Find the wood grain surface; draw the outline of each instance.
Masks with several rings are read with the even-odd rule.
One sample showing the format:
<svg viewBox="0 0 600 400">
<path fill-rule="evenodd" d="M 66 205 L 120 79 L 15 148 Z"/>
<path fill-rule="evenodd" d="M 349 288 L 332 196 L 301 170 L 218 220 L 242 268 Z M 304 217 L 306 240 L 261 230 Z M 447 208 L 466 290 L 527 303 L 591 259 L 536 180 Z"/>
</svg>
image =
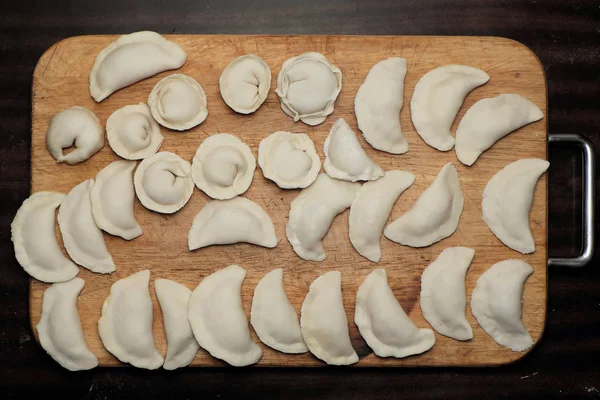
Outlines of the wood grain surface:
<svg viewBox="0 0 600 400">
<path fill-rule="evenodd" d="M 494 263 L 509 258 L 520 258 L 530 263 L 535 271 L 524 286 L 523 319 L 535 342 L 542 336 L 546 315 L 547 283 L 547 180 L 545 174 L 537 185 L 530 220 L 536 247 L 535 254 L 523 256 L 505 247 L 489 230 L 481 218 L 481 197 L 484 186 L 494 173 L 512 161 L 529 157 L 547 158 L 547 118 L 510 134 L 481 156 L 473 167 L 466 167 L 457 160 L 454 151 L 442 153 L 426 145 L 416 133 L 410 119 L 409 103 L 415 84 L 422 75 L 436 66 L 454 63 L 470 65 L 486 70 L 491 80 L 468 95 L 453 125 L 453 132 L 464 113 L 476 100 L 504 93 L 517 93 L 535 102 L 546 115 L 546 84 L 543 70 L 536 56 L 526 47 L 512 40 L 490 37 L 406 37 L 166 35 L 188 53 L 188 61 L 178 72 L 193 76 L 207 93 L 209 116 L 203 124 L 183 134 L 163 129 L 165 140 L 161 150 L 171 151 L 190 161 L 198 145 L 209 135 L 222 132 L 233 133 L 250 146 L 256 156 L 260 140 L 278 129 L 306 133 L 312 138 L 321 157 L 323 144 L 333 122 L 343 116 L 358 133 L 353 111 L 354 97 L 369 70 L 376 62 L 391 56 L 406 57 L 408 66 L 401 123 L 411 149 L 404 155 L 392 155 L 374 150 L 360 137 L 361 143 L 369 155 L 385 169 L 404 169 L 416 175 L 416 181 L 400 198 L 392 212 L 392 220 L 407 211 L 445 163 L 452 162 L 457 167 L 466 204 L 457 230 L 451 237 L 429 247 L 418 249 L 401 246 L 382 237 L 383 258 L 379 265 L 364 259 L 352 248 L 348 238 L 348 212 L 338 215 L 323 242 L 328 256 L 324 262 L 307 262 L 295 255 L 284 234 L 290 202 L 300 191 L 280 189 L 256 170 L 252 184 L 245 196 L 261 205 L 273 218 L 279 243 L 274 250 L 245 244 L 212 247 L 188 252 L 187 235 L 192 219 L 209 198 L 197 189 L 187 205 L 175 215 L 162 215 L 146 210 L 136 199 L 135 214 L 144 234 L 130 242 L 104 234 L 118 270 L 110 276 L 96 275 L 82 268 L 80 275 L 86 282 L 78 306 L 88 344 L 103 366 L 121 365 L 119 361 L 103 348 L 97 330 L 102 304 L 114 282 L 142 269 L 151 269 L 151 280 L 168 277 L 193 289 L 206 275 L 230 264 L 239 264 L 248 271 L 241 293 L 245 310 L 249 314 L 253 291 L 259 279 L 273 268 L 283 267 L 285 291 L 298 311 L 312 280 L 326 271 L 341 270 L 344 301 L 353 345 L 361 358 L 357 366 L 475 366 L 505 364 L 516 360 L 526 354 L 511 351 L 495 343 L 477 324 L 468 306 L 467 317 L 474 331 L 474 340 L 464 343 L 436 334 L 436 345 L 425 354 L 401 359 L 383 359 L 375 356 L 360 336 L 353 321 L 355 292 L 365 276 L 375 268 L 386 268 L 392 290 L 406 311 L 419 327 L 430 327 L 422 316 L 418 301 L 421 272 L 445 247 L 458 245 L 475 248 L 475 257 L 466 279 L 468 300 L 479 276 Z M 74 166 L 55 163 L 45 147 L 45 133 L 52 114 L 75 104 L 93 110 L 103 123 L 113 111 L 126 105 L 145 101 L 156 82 L 174 72 L 165 72 L 119 91 L 97 105 L 89 95 L 88 75 L 96 54 L 118 36 L 87 36 L 66 39 L 48 49 L 40 59 L 34 73 L 31 154 L 31 191 L 52 190 L 66 193 L 76 184 L 95 175 L 105 166 L 118 158 L 107 145 L 87 162 Z M 275 89 L 277 75 L 285 59 L 308 51 L 322 52 L 343 71 L 343 89 L 336 103 L 335 112 L 321 125 L 314 127 L 294 122 L 281 111 Z M 265 103 L 256 113 L 246 116 L 236 114 L 223 103 L 218 90 L 218 79 L 222 70 L 233 58 L 248 53 L 258 54 L 272 68 L 272 89 Z M 302 355 L 284 355 L 262 345 L 264 353 L 258 366 L 320 366 L 325 365 L 309 353 Z M 38 323 L 45 284 L 31 280 L 30 315 L 33 326 Z M 158 349 L 164 356 L 166 345 L 161 313 L 151 284 L 154 307 L 154 333 Z M 200 366 L 224 366 L 201 349 L 192 364 Z"/>
</svg>

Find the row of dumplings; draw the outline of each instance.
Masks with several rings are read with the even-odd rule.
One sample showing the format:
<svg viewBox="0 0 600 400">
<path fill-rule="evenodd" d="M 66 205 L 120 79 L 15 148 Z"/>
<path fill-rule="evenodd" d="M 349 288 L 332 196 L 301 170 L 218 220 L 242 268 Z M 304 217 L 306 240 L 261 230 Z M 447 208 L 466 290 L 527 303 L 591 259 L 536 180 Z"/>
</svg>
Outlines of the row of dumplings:
<svg viewBox="0 0 600 400">
<path fill-rule="evenodd" d="M 411 118 L 417 132 L 427 144 L 441 151 L 448 151 L 456 145 L 457 158 L 466 165 L 472 165 L 480 155 L 500 139 L 518 128 L 541 119 L 544 115 L 536 105 L 516 94 L 503 94 L 496 97 L 479 100 L 467 112 L 458 126 L 455 140 L 449 131 L 467 93 L 486 83 L 490 77 L 483 71 L 466 65 L 445 65 L 429 71 L 416 84 L 411 101 Z M 128 106 L 113 113 L 107 124 L 109 142 L 117 154 L 128 159 L 140 159 L 156 152 L 162 142 L 162 135 L 153 120 L 170 129 L 187 130 L 203 122 L 208 114 L 205 91 L 192 77 L 174 73 L 157 83 L 148 98 L 149 107 L 144 104 Z M 176 44 L 153 32 L 142 31 L 122 36 L 99 53 L 90 73 L 90 94 L 98 103 L 121 88 L 166 70 L 180 68 L 188 58 L 185 52 Z M 381 61 L 372 67 L 355 97 L 355 112 L 359 127 L 366 141 L 375 149 L 395 154 L 408 152 L 408 144 L 402 133 L 399 117 L 403 102 L 406 59 L 396 57 Z M 333 111 L 335 102 L 342 88 L 342 71 L 318 52 L 309 52 L 285 61 L 278 75 L 276 92 L 279 97 L 282 110 L 288 115 L 309 125 L 320 125 Z M 73 107 L 60 118 L 54 117 L 47 138 L 49 151 L 58 162 L 77 163 L 88 158 L 103 146 L 103 135 L 97 119 L 92 112 L 81 107 Z M 250 54 L 233 59 L 222 72 L 219 82 L 221 95 L 228 106 L 238 113 L 248 114 L 257 110 L 265 100 L 270 89 L 271 69 L 260 57 Z M 64 155 L 62 149 L 75 144 L 77 151 Z"/>
<path fill-rule="evenodd" d="M 164 368 L 170 370 L 190 365 L 201 346 L 214 357 L 236 366 L 247 366 L 258 362 L 262 356 L 262 348 L 252 340 L 241 298 L 241 287 L 247 271 L 237 265 L 231 265 L 208 276 L 192 291 L 183 285 L 168 279 L 158 279 L 153 283 L 162 312 L 168 347 L 164 359 L 155 346 L 152 328 L 152 302 L 149 291 L 150 271 L 146 270 L 133 274 L 114 283 L 103 305 L 98 327 L 100 337 L 105 348 L 122 362 L 141 368 L 151 369 Z M 251 308 L 250 322 L 260 340 L 272 349 L 285 353 L 296 354 L 308 352 L 330 365 L 349 365 L 360 361 L 349 338 L 348 323 L 342 300 L 341 274 L 337 271 L 325 273 L 313 281 L 302 305 L 300 320 L 285 293 L 283 285 L 283 271 L 280 267 L 266 274 L 256 286 Z M 434 346 L 435 336 L 431 329 L 417 327 L 406 314 L 390 288 L 385 269 L 376 269 L 367 276 L 357 291 L 354 320 L 362 337 L 377 356 L 401 358 L 422 353 Z M 513 259 L 497 263 L 480 276 L 471 297 L 471 309 L 482 328 L 498 343 L 516 351 L 523 351 L 534 344 L 521 319 L 521 300 L 524 282 L 534 270 L 525 261 Z M 464 247 L 446 248 L 422 273 L 420 302 L 424 317 L 439 334 L 461 341 L 473 339 L 473 333 L 465 315 L 466 308 L 465 277 L 474 255 L 474 250 Z M 87 346 L 77 308 L 77 298 L 84 285 L 83 279 L 75 278 L 67 282 L 55 283 L 44 291 L 41 319 L 36 327 L 42 347 L 63 367 L 70 370 L 84 370 L 96 367 L 99 361 Z"/>
<path fill-rule="evenodd" d="M 55 209 L 59 206 L 58 223 L 67 252 L 74 262 L 96 273 L 113 273 L 115 264 L 105 244 L 101 230 L 130 241 L 143 233 L 134 216 L 134 191 L 142 204 L 149 209 L 161 213 L 172 213 L 182 208 L 192 195 L 194 184 L 214 199 L 203 207 L 194 218 L 188 234 L 188 247 L 190 251 L 209 246 L 245 242 L 269 248 L 275 247 L 278 242 L 271 217 L 256 203 L 238 195 L 246 191 L 251 183 L 255 166 L 255 160 L 250 148 L 231 134 L 217 134 L 209 137 L 200 145 L 191 164 L 174 153 L 160 152 L 142 161 L 133 175 L 136 161 L 121 160 L 113 162 L 98 173 L 95 180 L 89 179 L 77 185 L 66 195 L 54 192 L 37 192 L 24 201 L 16 215 L 11 226 L 16 257 L 23 269 L 36 279 L 47 282 L 67 281 L 78 274 L 78 267 L 62 254 L 55 235 Z M 419 197 L 411 209 L 384 228 L 396 200 L 414 181 L 414 174 L 400 170 L 387 171 L 381 178 L 363 184 L 335 178 L 326 173 L 318 174 L 319 168 L 310 167 L 310 180 L 305 174 L 300 181 L 311 183 L 291 203 L 285 234 L 297 255 L 305 260 L 322 261 L 327 257 L 321 243 L 336 215 L 350 207 L 349 234 L 351 243 L 362 256 L 374 262 L 381 260 L 380 240 L 382 233 L 394 242 L 413 247 L 426 247 L 449 236 L 457 230 L 464 202 L 457 171 L 449 162 L 440 171 L 432 183 Z M 529 226 L 529 214 L 536 182 L 548 167 L 548 161 L 536 159 L 522 159 L 508 165 L 492 177 L 484 189 L 482 205 L 484 220 L 495 235 L 511 248 L 525 254 L 534 252 L 535 245 Z M 306 139 L 312 149 L 311 163 L 321 166 L 311 140 L 306 136 L 277 132 L 262 140 L 258 158 L 270 158 L 270 149 L 264 150 L 273 138 Z M 326 142 L 326 164 L 331 163 L 327 147 L 336 133 L 336 122 Z M 276 170 L 271 178 L 278 180 L 282 175 Z M 269 178 L 267 164 L 262 164 L 264 174 Z M 350 137 L 357 138 L 350 129 Z M 287 175 L 288 183 L 294 181 Z"/>
</svg>

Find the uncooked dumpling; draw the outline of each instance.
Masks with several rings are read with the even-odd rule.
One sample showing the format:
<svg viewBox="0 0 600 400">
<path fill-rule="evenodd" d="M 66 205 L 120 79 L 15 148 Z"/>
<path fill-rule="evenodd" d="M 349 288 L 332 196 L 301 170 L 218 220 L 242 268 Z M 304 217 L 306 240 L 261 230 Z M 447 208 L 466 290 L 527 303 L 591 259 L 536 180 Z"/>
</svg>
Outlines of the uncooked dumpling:
<svg viewBox="0 0 600 400">
<path fill-rule="evenodd" d="M 139 104 L 126 106 L 117 110 L 110 115 L 106 123 L 107 136 L 109 144 L 115 153 L 124 159 L 133 160 L 137 160 L 146 158 L 156 153 L 162 145 L 164 138 L 161 132 L 158 124 L 151 115 L 150 108 L 144 102 Z"/>
<path fill-rule="evenodd" d="M 467 94 L 475 88 L 484 84 L 489 80 L 488 74 L 479 69 L 463 65 L 446 65 L 432 70 L 425 74 L 416 84 L 411 101 L 411 116 L 413 124 L 418 133 L 427 144 L 441 151 L 449 151 L 454 145 L 455 141 L 450 132 L 451 126 Z"/>
<path fill-rule="evenodd" d="M 202 348 L 206 350 L 214 357 L 223 360 L 233 366 L 246 366 L 258 362 L 262 356 L 262 350 L 251 338 L 247 319 L 242 306 L 241 295 L 241 287 L 247 271 L 237 265 L 231 265 L 204 278 L 193 292 L 190 298 L 188 317 L 195 337 Z"/>
<path fill-rule="evenodd" d="M 99 335 L 105 348 L 122 362 L 127 363 L 139 368 L 156 369 L 163 365 L 164 359 L 156 349 L 152 329 L 153 313 L 152 302 L 148 288 L 150 276 L 150 270 L 144 270 L 117 281 L 111 286 L 110 293 L 104 302 L 102 308 L 102 315 L 98 322 Z"/>
<path fill-rule="evenodd" d="M 54 192 L 36 192 L 25 200 L 17 212 L 11 226 L 11 238 L 13 242 L 16 259 L 26 272 L 34 278 L 44 282 L 57 282 L 68 281 L 77 275 L 79 270 L 76 265 L 64 256 L 58 244 L 55 231 L 55 211 L 62 201 L 65 195 Z"/>
<path fill-rule="evenodd" d="M 490 229 L 503 243 L 512 249 L 525 254 L 534 253 L 535 245 L 529 226 L 529 215 L 536 185 L 540 177 L 549 167 L 549 161 L 538 159 L 522 159 L 509 164 L 493 176 L 484 189 L 482 202 L 483 218 Z"/>
<path fill-rule="evenodd" d="M 400 111 L 403 105 L 404 83 L 406 72 L 406 59 L 397 57 L 393 57 L 382 61 L 373 66 L 358 91 L 355 98 L 355 112 L 359 128 L 362 132 L 365 139 L 373 148 L 394 154 L 401 154 L 408 152 L 408 144 L 402 132 L 400 121 Z"/>
<path fill-rule="evenodd" d="M 155 85 L 150 94 L 148 100 L 152 115 L 158 123 L 167 128 L 179 131 L 188 130 L 202 123 L 206 118 L 208 114 L 206 96 L 204 90 L 196 80 L 188 76 L 181 74 L 173 74 L 162 79 Z"/>
<path fill-rule="evenodd" d="M 214 199 L 230 199 L 245 192 L 251 184 L 256 166 L 256 160 L 249 147 L 236 137 L 226 133 L 221 133 L 209 137 L 202 142 L 195 153 L 192 163 L 192 174 L 194 182 L 198 188 Z"/>
<path fill-rule="evenodd" d="M 464 164 L 469 166 L 473 164 L 482 153 L 491 147 L 499 140 L 515 130 L 533 122 L 540 120 L 543 116 L 542 112 L 535 104 L 516 94 L 503 94 L 496 97 L 483 99 L 474 104 L 465 114 L 458 126 L 456 133 L 456 153 L 459 160 Z"/>
<path fill-rule="evenodd" d="M 328 136 L 325 141 L 324 146 L 325 161 L 324 162 L 324 169 L 327 174 L 333 178 L 346 180 L 354 182 L 359 181 L 376 180 L 384 175 L 384 171 L 374 162 L 370 159 L 361 146 L 354 132 L 343 118 L 339 118 L 333 125 Z"/>
<path fill-rule="evenodd" d="M 302 305 L 300 325 L 303 337 L 310 352 L 318 358 L 331 365 L 350 365 L 359 361 L 358 356 L 351 344 L 348 327 L 348 322 L 343 304 L 341 286 L 341 272 L 333 271 L 324 274 L 315 279 L 310 286 L 309 291 Z"/>
<path fill-rule="evenodd" d="M 411 209 L 384 228 L 384 234 L 388 239 L 401 244 L 413 247 L 426 247 L 451 235 L 456 231 L 463 208 L 464 198 L 460 186 L 459 178 L 456 169 L 451 163 L 447 163 L 440 171 L 432 183 L 419 197 Z"/>
<path fill-rule="evenodd" d="M 384 226 L 388 219 L 394 204 L 403 191 L 412 185 L 415 179 L 414 175 L 408 172 L 399 170 L 386 171 L 385 176 L 373 182 L 365 182 L 358 191 L 350 209 L 349 222 L 349 234 L 350 240 L 355 249 L 364 257 L 374 262 L 378 262 L 381 258 L 381 250 L 380 241 Z"/>
<path fill-rule="evenodd" d="M 459 340 L 468 340 L 473 337 L 472 330 L 466 318 L 466 300 L 465 277 L 474 255 L 474 250 L 466 247 L 450 247 L 443 250 L 437 258 L 423 272 L 421 279 L 421 286 L 420 303 L 423 315 L 435 330 L 443 335 Z"/>
<path fill-rule="evenodd" d="M 334 104 L 342 88 L 342 73 L 338 67 L 330 63 L 323 54 L 316 52 L 308 52 L 285 61 L 278 76 L 276 92 L 280 98 L 282 110 L 296 122 L 300 120 L 305 123 L 313 126 L 321 123 L 334 111 Z"/>
<path fill-rule="evenodd" d="M 193 192 L 194 184 L 191 174 L 191 166 L 189 162 L 184 160 L 176 154 L 169 152 L 160 152 L 152 156 L 143 160 L 139 165 L 134 176 L 134 184 L 136 193 L 138 198 L 143 205 L 150 210 L 165 214 L 170 214 L 174 213 L 183 207 L 189 200 Z"/>
<path fill-rule="evenodd" d="M 238 57 L 230 62 L 221 74 L 219 82 L 221 95 L 226 104 L 235 111 L 242 114 L 249 114 L 255 112 L 263 103 L 267 97 L 271 83 L 271 71 L 268 65 L 264 60 L 254 54 L 249 54 Z"/>
<path fill-rule="evenodd" d="M 41 318 L 36 327 L 41 345 L 48 354 L 63 367 L 71 371 L 88 370 L 94 368 L 98 365 L 97 357 L 91 352 L 85 340 L 79 315 L 77 309 L 77 298 L 84 285 L 84 280 L 80 278 L 75 278 L 67 282 L 56 283 L 46 289 L 43 296 Z"/>
<path fill-rule="evenodd" d="M 401 358 L 422 353 L 430 349 L 435 344 L 435 337 L 432 329 L 418 328 L 406 314 L 389 286 L 385 269 L 376 269 L 368 275 L 360 286 L 356 295 L 355 321 L 360 333 L 374 353 L 380 357 L 392 357 Z"/>
<path fill-rule="evenodd" d="M 272 348 L 281 352 L 294 354 L 307 352 L 308 348 L 304 342 L 296 312 L 286 296 L 283 286 L 283 269 L 277 268 L 266 274 L 259 282 L 255 288 L 251 311 L 251 323 L 261 341 Z"/>
<path fill-rule="evenodd" d="M 523 287 L 526 280 L 533 272 L 533 268 L 527 263 L 521 260 L 511 259 L 496 263 L 479 277 L 471 298 L 471 307 L 473 314 L 483 329 L 498 343 L 515 351 L 524 351 L 533 345 L 533 341 L 529 333 L 521 320 Z"/>
<path fill-rule="evenodd" d="M 83 107 L 77 106 L 73 106 L 62 111 L 54 115 L 50 121 L 46 137 L 47 148 L 54 159 L 58 162 L 65 162 L 72 165 L 85 161 L 101 149 L 104 145 L 104 130 L 97 116 L 91 111 Z M 67 154 L 63 154 L 63 150 L 72 146 L 76 148 Z"/>
<path fill-rule="evenodd" d="M 133 171 L 136 165 L 135 161 L 118 160 L 111 163 L 98 173 L 95 183 L 91 190 L 91 201 L 93 218 L 97 226 L 108 233 L 129 240 L 142 235 L 142 230 L 135 218 L 134 211 L 134 200 L 135 198 L 133 180 Z"/>
<path fill-rule="evenodd" d="M 324 261 L 326 254 L 321 241 L 328 231 L 335 217 L 350 206 L 361 184 L 334 179 L 325 174 L 320 174 L 312 185 L 302 191 L 291 203 L 288 222 L 286 226 L 286 235 L 294 250 L 301 258 L 311 261 Z"/>
<path fill-rule="evenodd" d="M 195 216 L 188 234 L 188 246 L 190 251 L 208 246 L 230 244 L 244 242 L 264 247 L 273 248 L 278 244 L 273 223 L 268 214 L 256 203 L 246 198 L 238 197 L 228 200 L 214 200 L 205 205 L 199 213 Z"/>
<path fill-rule="evenodd" d="M 113 93 L 120 89 L 164 71 L 179 68 L 185 63 L 187 57 L 184 51 L 176 44 L 167 40 L 156 32 L 142 31 L 121 36 L 101 51 L 96 58 L 89 77 L 90 83 L 90 93 L 96 102 L 100 102 Z"/>
<path fill-rule="evenodd" d="M 71 258 L 78 264 L 94 272 L 103 274 L 112 273 L 116 268 L 113 260 L 107 249 L 102 232 L 96 224 L 92 213 L 91 192 L 94 183 L 94 179 L 88 179 L 74 187 L 64 198 L 60 206 L 58 214 L 58 222 L 66 250 Z"/>
<path fill-rule="evenodd" d="M 286 189 L 305 188 L 315 181 L 321 167 L 321 163 L 313 142 L 308 135 L 300 133 L 294 133 L 279 131 L 268 136 L 260 142 L 258 153 L 258 162 L 262 170 L 265 177 L 273 181 L 281 188 Z"/>
<path fill-rule="evenodd" d="M 162 312 L 168 347 L 163 368 L 167 370 L 172 370 L 189 365 L 195 357 L 198 351 L 199 346 L 194 337 L 188 318 L 188 305 L 191 294 L 191 290 L 185 286 L 171 280 L 165 279 L 156 279 L 154 283 L 156 293 Z"/>
</svg>

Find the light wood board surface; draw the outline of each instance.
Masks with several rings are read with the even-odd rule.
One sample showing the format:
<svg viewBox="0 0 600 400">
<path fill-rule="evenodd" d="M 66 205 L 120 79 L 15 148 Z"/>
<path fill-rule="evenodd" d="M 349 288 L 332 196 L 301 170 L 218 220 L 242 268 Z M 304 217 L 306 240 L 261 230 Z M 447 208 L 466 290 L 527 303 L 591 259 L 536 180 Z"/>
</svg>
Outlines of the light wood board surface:
<svg viewBox="0 0 600 400">
<path fill-rule="evenodd" d="M 492 37 L 330 36 L 279 36 L 165 35 L 188 53 L 188 60 L 180 70 L 164 72 L 117 92 L 97 105 L 90 96 L 88 86 L 89 72 L 97 54 L 118 36 L 70 37 L 54 45 L 41 58 L 34 73 L 32 102 L 31 192 L 50 190 L 66 193 L 75 185 L 88 178 L 94 178 L 101 169 L 118 158 L 108 145 L 87 161 L 78 165 L 57 164 L 46 149 L 45 135 L 51 116 L 72 105 L 84 106 L 95 112 L 104 125 L 110 114 L 120 107 L 146 101 L 152 88 L 160 79 L 173 73 L 183 73 L 194 77 L 207 93 L 209 116 L 203 124 L 187 132 L 179 133 L 162 128 L 165 138 L 161 151 L 172 151 L 190 162 L 200 142 L 214 133 L 232 133 L 249 145 L 256 157 L 260 140 L 278 130 L 307 133 L 313 140 L 323 162 L 323 143 L 334 121 L 343 116 L 358 134 L 364 149 L 384 170 L 403 169 L 416 175 L 415 183 L 399 198 L 392 211 L 391 221 L 409 210 L 420 193 L 429 186 L 444 163 L 451 162 L 457 167 L 465 202 L 458 229 L 452 236 L 429 247 L 417 249 L 396 244 L 382 237 L 382 260 L 377 265 L 359 256 L 348 240 L 348 211 L 336 217 L 323 243 L 328 256 L 324 262 L 305 262 L 295 254 L 284 233 L 290 204 L 299 190 L 282 190 L 264 178 L 258 166 L 251 187 L 244 195 L 262 206 L 272 216 L 279 242 L 275 249 L 267 249 L 247 244 L 211 247 L 189 252 L 187 248 L 187 234 L 193 218 L 209 199 L 197 188 L 186 206 L 175 215 L 161 215 L 145 209 L 136 198 L 135 214 L 144 234 L 130 242 L 105 234 L 107 246 L 117 266 L 117 271 L 110 275 L 99 275 L 82 268 L 79 275 L 86 283 L 77 302 L 86 340 L 102 366 L 123 365 L 103 348 L 97 329 L 103 303 L 113 282 L 147 268 L 151 271 L 150 289 L 154 306 L 154 333 L 157 347 L 164 356 L 167 347 L 160 308 L 156 299 L 153 282 L 157 278 L 173 279 L 193 289 L 207 275 L 230 264 L 239 264 L 248 271 L 242 289 L 243 306 L 248 316 L 255 286 L 265 273 L 275 268 L 283 267 L 285 289 L 292 304 L 299 311 L 310 284 L 319 275 L 332 270 L 341 270 L 344 302 L 352 343 L 360 357 L 359 366 L 482 366 L 509 363 L 527 354 L 512 351 L 497 344 L 480 328 L 472 314 L 469 303 L 477 278 L 494 263 L 510 258 L 520 258 L 531 264 L 535 271 L 524 284 L 523 321 L 537 344 L 545 325 L 547 294 L 547 177 L 543 175 L 536 188 L 530 219 L 536 250 L 534 254 L 524 256 L 504 246 L 488 229 L 481 216 L 482 191 L 490 178 L 508 163 L 527 157 L 547 158 L 547 118 L 521 129 L 503 139 L 482 155 L 471 168 L 458 162 L 454 151 L 440 152 L 426 145 L 417 134 L 411 122 L 409 104 L 415 84 L 423 74 L 437 66 L 448 64 L 466 64 L 485 70 L 490 76 L 490 81 L 467 96 L 452 127 L 452 133 L 468 108 L 480 99 L 506 93 L 517 93 L 532 101 L 547 115 L 546 81 L 543 70 L 537 58 L 528 48 L 512 40 Z M 475 257 L 466 277 L 467 297 L 467 316 L 475 337 L 469 342 L 459 342 L 436 333 L 436 345 L 427 353 L 402 359 L 376 357 L 360 336 L 353 321 L 355 296 L 359 285 L 374 268 L 385 268 L 394 294 L 418 327 L 430 327 L 422 315 L 419 304 L 421 272 L 445 247 L 458 245 L 475 248 Z M 406 57 L 407 67 L 401 124 L 411 150 L 403 155 L 393 155 L 375 150 L 366 143 L 358 131 L 354 111 L 354 97 L 370 68 L 379 61 L 392 56 Z M 343 71 L 343 87 L 334 111 L 323 124 L 312 128 L 283 114 L 275 92 L 277 76 L 285 59 L 308 51 L 320 51 Z M 219 93 L 218 82 L 221 71 L 235 57 L 250 53 L 261 56 L 272 69 L 271 91 L 266 101 L 256 113 L 247 116 L 236 114 L 225 105 Z M 310 354 L 286 355 L 261 344 L 264 354 L 257 366 L 321 366 L 326 365 Z M 30 315 L 34 332 L 40 317 L 43 292 L 48 285 L 32 279 L 30 287 Z M 192 364 L 199 366 L 226 366 L 201 349 Z"/>
</svg>

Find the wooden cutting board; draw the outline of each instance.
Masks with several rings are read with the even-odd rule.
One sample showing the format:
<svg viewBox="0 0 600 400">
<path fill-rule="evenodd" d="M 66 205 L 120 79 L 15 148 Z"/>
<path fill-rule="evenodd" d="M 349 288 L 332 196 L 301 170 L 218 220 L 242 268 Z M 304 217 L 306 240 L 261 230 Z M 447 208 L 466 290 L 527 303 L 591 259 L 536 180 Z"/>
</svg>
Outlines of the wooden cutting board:
<svg viewBox="0 0 600 400">
<path fill-rule="evenodd" d="M 381 237 L 383 256 L 379 265 L 364 259 L 353 249 L 348 238 L 348 210 L 336 218 L 323 242 L 328 256 L 324 262 L 305 262 L 295 254 L 284 233 L 290 204 L 299 190 L 282 190 L 263 177 L 260 168 L 256 169 L 251 187 L 244 195 L 260 204 L 272 216 L 279 242 L 275 249 L 267 249 L 247 244 L 209 247 L 190 253 L 187 248 L 187 234 L 193 218 L 210 199 L 197 189 L 187 205 L 175 215 L 163 215 L 148 211 L 136 199 L 135 214 L 144 234 L 130 242 L 105 234 L 107 246 L 117 266 L 117 271 L 109 276 L 95 274 L 81 267 L 80 275 L 86 282 L 77 303 L 87 342 L 102 366 L 123 365 L 104 349 L 96 329 L 103 302 L 114 282 L 146 268 L 151 270 L 151 291 L 154 307 L 154 333 L 157 347 L 164 356 L 167 347 L 160 308 L 156 299 L 153 282 L 157 278 L 173 279 L 193 289 L 206 275 L 231 264 L 240 264 L 248 271 L 242 290 L 243 305 L 248 316 L 255 286 L 265 273 L 277 267 L 283 267 L 285 289 L 293 306 L 299 311 L 310 284 L 319 275 L 332 270 L 341 270 L 344 302 L 353 345 L 360 357 L 359 366 L 487 366 L 513 362 L 526 354 L 511 351 L 497 344 L 479 327 L 468 305 L 467 315 L 475 337 L 469 342 L 458 342 L 436 333 L 436 345 L 425 354 L 399 359 L 376 357 L 361 338 L 353 321 L 355 296 L 359 285 L 374 268 L 385 268 L 395 295 L 418 327 L 429 327 L 419 307 L 420 280 L 423 269 L 447 246 L 467 246 L 475 249 L 475 257 L 466 278 L 468 303 L 478 277 L 494 263 L 510 258 L 520 258 L 530 263 L 535 270 L 524 286 L 523 321 L 537 344 L 545 325 L 547 298 L 547 177 L 543 175 L 536 188 L 530 219 L 530 224 L 536 246 L 535 254 L 524 256 L 504 246 L 488 229 L 481 216 L 482 191 L 490 178 L 508 163 L 527 157 L 547 158 L 547 118 L 530 125 L 508 136 L 482 155 L 472 168 L 458 162 L 454 151 L 440 152 L 426 145 L 417 134 L 411 122 L 409 105 L 414 86 L 421 76 L 436 66 L 454 63 L 470 65 L 485 70 L 490 76 L 490 81 L 467 96 L 452 128 L 453 133 L 466 110 L 480 99 L 506 93 L 516 93 L 526 97 L 547 114 L 546 81 L 541 63 L 528 48 L 512 40 L 494 37 L 332 36 L 276 36 L 166 35 L 169 39 L 179 44 L 188 55 L 187 63 L 177 73 L 189 74 L 202 85 L 207 94 L 209 115 L 205 123 L 183 134 L 162 128 L 165 139 L 161 150 L 174 152 L 190 162 L 200 143 L 210 135 L 223 132 L 235 134 L 250 146 L 256 156 L 260 140 L 277 130 L 307 133 L 313 140 L 323 161 L 323 143 L 334 121 L 343 116 L 358 134 L 354 111 L 354 97 L 370 68 L 382 59 L 393 56 L 406 57 L 408 66 L 400 121 L 411 150 L 403 155 L 393 155 L 374 150 L 358 135 L 363 148 L 384 169 L 404 169 L 416 175 L 416 181 L 398 200 L 390 218 L 395 219 L 408 210 L 446 162 L 451 162 L 457 167 L 465 200 L 458 230 L 450 237 L 429 247 L 417 249 L 399 245 Z M 105 166 L 118 158 L 108 145 L 86 162 L 75 166 L 55 163 L 45 147 L 45 135 L 51 115 L 77 104 L 92 109 L 104 124 L 112 112 L 125 105 L 145 102 L 154 84 L 174 71 L 162 73 L 117 92 L 97 105 L 89 95 L 88 75 L 97 54 L 118 36 L 77 36 L 61 41 L 46 51 L 36 67 L 33 80 L 31 191 L 51 190 L 66 193 L 79 182 L 94 177 Z M 310 51 L 321 52 L 343 71 L 343 89 L 335 105 L 335 112 L 321 125 L 314 127 L 294 122 L 282 112 L 275 92 L 277 76 L 285 59 Z M 246 116 L 236 114 L 225 105 L 219 93 L 218 80 L 222 70 L 234 57 L 253 52 L 263 58 L 272 69 L 271 91 L 266 101 L 256 113 Z M 325 366 L 310 353 L 286 356 L 261 344 L 264 354 L 258 366 Z M 34 332 L 40 317 L 42 296 L 47 284 L 30 280 L 30 315 Z M 201 349 L 191 365 L 202 366 L 226 366 Z"/>
</svg>

